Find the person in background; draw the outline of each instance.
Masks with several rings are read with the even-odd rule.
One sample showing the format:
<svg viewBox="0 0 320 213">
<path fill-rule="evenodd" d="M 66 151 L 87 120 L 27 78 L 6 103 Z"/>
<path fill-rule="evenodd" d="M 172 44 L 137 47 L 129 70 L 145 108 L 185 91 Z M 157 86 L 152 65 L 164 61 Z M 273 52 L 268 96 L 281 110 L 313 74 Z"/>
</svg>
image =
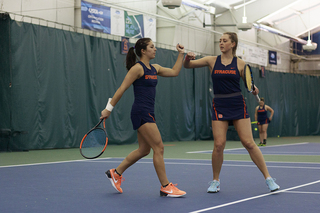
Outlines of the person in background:
<svg viewBox="0 0 320 213">
<path fill-rule="evenodd" d="M 274 114 L 274 111 L 270 106 L 266 105 L 265 104 L 264 98 L 260 98 L 260 101 L 258 106 L 256 107 L 255 112 L 255 121 L 257 121 L 258 128 L 259 132 L 260 144 L 259 142 L 258 146 L 266 146 L 267 140 L 267 132 L 268 126 L 272 119 Z M 268 112 L 266 111 L 270 111 L 270 117 L 268 117 Z"/>
</svg>

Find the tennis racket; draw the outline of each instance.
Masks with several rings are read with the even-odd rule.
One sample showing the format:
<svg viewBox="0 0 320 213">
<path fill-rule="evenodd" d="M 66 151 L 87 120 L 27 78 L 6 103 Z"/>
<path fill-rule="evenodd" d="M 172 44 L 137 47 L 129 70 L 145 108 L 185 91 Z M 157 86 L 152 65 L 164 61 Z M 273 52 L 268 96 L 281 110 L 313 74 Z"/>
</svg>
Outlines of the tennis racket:
<svg viewBox="0 0 320 213">
<path fill-rule="evenodd" d="M 252 70 L 249 64 L 245 64 L 244 71 L 244 80 L 245 86 L 248 92 L 250 92 L 250 93 L 255 90 L 253 77 Z M 259 96 L 257 95 L 255 95 L 257 102 L 261 101 L 260 100 Z"/>
<path fill-rule="evenodd" d="M 84 136 L 80 144 L 80 152 L 83 157 L 87 159 L 93 159 L 97 158 L 102 155 L 105 150 L 107 146 L 108 140 L 107 134 L 105 128 L 105 119 L 101 119 L 98 124 L 94 127 L 87 133 Z M 103 120 L 103 128 L 99 127 L 102 122 Z"/>
</svg>

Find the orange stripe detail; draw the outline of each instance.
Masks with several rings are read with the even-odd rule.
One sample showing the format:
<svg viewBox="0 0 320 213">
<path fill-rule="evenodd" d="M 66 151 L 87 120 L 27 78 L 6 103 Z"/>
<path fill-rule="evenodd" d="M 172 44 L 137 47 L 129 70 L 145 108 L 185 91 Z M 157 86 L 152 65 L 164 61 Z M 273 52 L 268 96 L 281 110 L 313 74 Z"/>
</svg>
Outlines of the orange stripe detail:
<svg viewBox="0 0 320 213">
<path fill-rule="evenodd" d="M 216 107 L 215 109 L 214 98 L 212 102 L 213 102 L 213 106 L 212 104 L 215 114 L 216 118 L 216 120 L 219 120 L 217 114 Z"/>
<path fill-rule="evenodd" d="M 155 123 L 155 120 L 153 116 L 149 113 L 148 112 L 149 115 L 153 120 Z"/>
<path fill-rule="evenodd" d="M 244 109 L 244 118 L 246 118 L 246 106 L 244 98 L 243 97 Z"/>
</svg>

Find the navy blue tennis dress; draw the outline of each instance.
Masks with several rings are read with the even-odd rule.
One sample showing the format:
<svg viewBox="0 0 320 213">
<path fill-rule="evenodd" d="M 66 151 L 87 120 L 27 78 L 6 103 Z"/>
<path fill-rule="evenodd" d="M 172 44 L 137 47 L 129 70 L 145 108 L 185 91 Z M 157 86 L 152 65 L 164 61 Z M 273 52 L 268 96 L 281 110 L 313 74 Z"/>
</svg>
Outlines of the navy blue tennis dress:
<svg viewBox="0 0 320 213">
<path fill-rule="evenodd" d="M 258 125 L 269 124 L 270 122 L 269 118 L 267 114 L 267 110 L 265 108 L 265 104 L 261 109 L 259 105 L 259 107 L 257 113 L 258 117 L 257 121 L 258 119 L 258 123 L 257 123 Z"/>
<path fill-rule="evenodd" d="M 144 71 L 144 75 L 138 79 L 133 82 L 134 93 L 134 97 L 135 97 L 131 112 L 131 120 L 133 125 L 133 129 L 136 130 L 142 125 L 148 122 L 155 123 L 155 119 L 154 110 L 156 90 L 157 80 L 157 72 L 155 68 L 150 64 L 151 69 L 147 68 L 141 61 L 137 62 L 142 65 Z"/>
<path fill-rule="evenodd" d="M 221 55 L 218 55 L 211 75 L 212 79 L 214 92 L 214 96 L 212 104 L 212 120 L 230 121 L 229 124 L 231 125 L 233 120 L 248 118 L 250 117 L 247 111 L 247 107 L 240 88 L 240 81 L 241 77 L 237 65 L 237 57 L 233 57 L 232 63 L 226 66 L 221 63 Z"/>
</svg>

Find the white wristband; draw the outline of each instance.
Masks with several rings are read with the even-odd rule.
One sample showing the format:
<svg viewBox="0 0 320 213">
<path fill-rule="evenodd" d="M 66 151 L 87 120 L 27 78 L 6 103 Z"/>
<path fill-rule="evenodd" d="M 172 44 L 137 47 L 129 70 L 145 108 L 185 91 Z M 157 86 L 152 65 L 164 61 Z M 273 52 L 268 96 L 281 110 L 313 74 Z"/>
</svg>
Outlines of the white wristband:
<svg viewBox="0 0 320 213">
<path fill-rule="evenodd" d="M 106 109 L 111 112 L 112 112 L 112 111 L 114 107 L 115 106 L 112 106 L 110 102 L 111 102 L 112 98 L 109 98 L 108 102 L 106 106 Z"/>
</svg>

